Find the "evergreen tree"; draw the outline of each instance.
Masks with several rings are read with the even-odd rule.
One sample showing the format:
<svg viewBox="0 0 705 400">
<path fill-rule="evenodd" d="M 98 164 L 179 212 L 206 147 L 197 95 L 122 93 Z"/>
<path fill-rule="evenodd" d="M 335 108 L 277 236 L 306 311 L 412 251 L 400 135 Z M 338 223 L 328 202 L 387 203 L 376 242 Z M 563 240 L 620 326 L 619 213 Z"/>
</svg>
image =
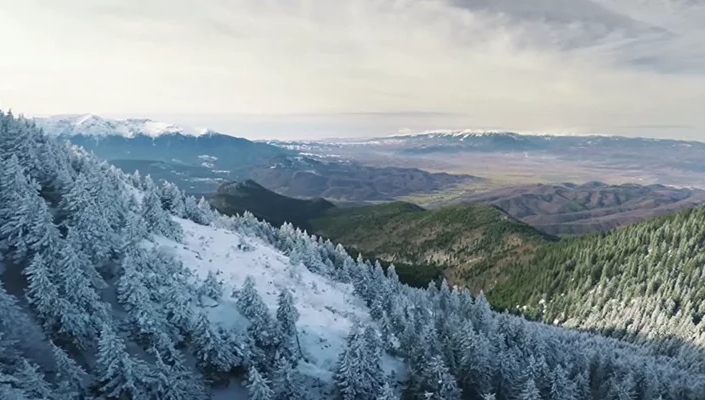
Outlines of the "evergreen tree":
<svg viewBox="0 0 705 400">
<path fill-rule="evenodd" d="M 58 386 L 57 393 L 62 399 L 70 399 L 81 398 L 84 394 L 88 384 L 89 377 L 85 370 L 78 365 L 65 351 L 51 342 L 52 351 L 56 365 Z"/>
<path fill-rule="evenodd" d="M 149 352 L 154 355 L 156 360 L 155 364 L 156 370 L 156 383 L 152 388 L 151 398 L 163 400 L 204 400 L 206 397 L 206 389 L 201 383 L 198 378 L 198 374 L 188 370 L 179 364 L 173 366 L 165 363 L 157 350 L 153 349 Z"/>
<path fill-rule="evenodd" d="M 220 270 L 217 274 L 212 271 L 208 271 L 206 279 L 202 281 L 198 289 L 197 293 L 201 301 L 205 298 L 209 298 L 214 301 L 218 301 L 222 298 L 223 294 L 223 283 L 216 277 L 220 274 Z"/>
<path fill-rule="evenodd" d="M 57 286 L 53 283 L 56 278 L 53 272 L 49 268 L 44 258 L 41 253 L 37 253 L 28 267 L 23 272 L 27 278 L 28 284 L 26 295 L 28 301 L 34 308 L 40 318 L 47 328 L 55 327 L 61 317 L 60 310 L 57 306 L 56 301 L 59 296 L 59 292 Z"/>
<path fill-rule="evenodd" d="M 381 392 L 376 398 L 376 400 L 399 400 L 400 398 L 399 396 L 389 384 L 390 383 L 385 383 L 381 390 Z"/>
<path fill-rule="evenodd" d="M 542 400 L 540 393 L 535 384 L 533 379 L 529 378 L 526 382 L 522 391 L 519 397 L 520 400 Z"/>
<path fill-rule="evenodd" d="M 303 400 L 305 391 L 301 384 L 299 376 L 293 368 L 291 363 L 285 357 L 279 357 L 276 362 L 272 376 L 272 381 L 271 386 L 274 394 L 272 398 L 274 400 Z"/>
<path fill-rule="evenodd" d="M 54 390 L 43 374 L 36 365 L 31 365 L 26 359 L 22 361 L 19 369 L 14 376 L 17 378 L 18 387 L 23 390 L 26 395 L 41 399 L 48 399 L 53 398 Z"/>
<path fill-rule="evenodd" d="M 301 355 L 296 324 L 299 318 L 299 314 L 294 304 L 293 296 L 285 287 L 278 297 L 278 306 L 276 314 L 278 324 L 281 337 L 278 340 L 280 344 L 279 349 L 280 355 L 284 357 L 295 365 L 297 360 Z"/>
<path fill-rule="evenodd" d="M 258 372 L 256 368 L 252 367 L 249 371 L 248 376 L 248 382 L 247 386 L 248 392 L 248 399 L 253 400 L 272 400 L 274 396 L 274 392 L 270 389 L 269 385 L 269 381 Z"/>
<path fill-rule="evenodd" d="M 200 314 L 194 330 L 194 338 L 195 354 L 197 363 L 208 379 L 215 380 L 220 380 L 235 367 L 241 363 L 234 351 L 232 344 L 225 341 L 222 335 L 212 327 L 210 322 L 205 314 Z"/>
<path fill-rule="evenodd" d="M 127 353 L 123 342 L 110 327 L 104 325 L 100 335 L 96 364 L 96 378 L 98 385 L 97 389 L 105 398 L 112 399 L 132 398 L 130 399 L 147 398 L 154 383 L 154 378 L 148 365 L 142 361 L 134 359 Z"/>
<path fill-rule="evenodd" d="M 21 263 L 26 259 L 31 242 L 30 229 L 35 212 L 38 211 L 37 202 L 42 201 L 38 194 L 39 186 L 36 182 L 27 177 L 16 156 L 12 155 L 7 161 L 0 160 L 0 214 L 0 251 L 4 251 L 6 259 L 15 263 Z"/>
</svg>

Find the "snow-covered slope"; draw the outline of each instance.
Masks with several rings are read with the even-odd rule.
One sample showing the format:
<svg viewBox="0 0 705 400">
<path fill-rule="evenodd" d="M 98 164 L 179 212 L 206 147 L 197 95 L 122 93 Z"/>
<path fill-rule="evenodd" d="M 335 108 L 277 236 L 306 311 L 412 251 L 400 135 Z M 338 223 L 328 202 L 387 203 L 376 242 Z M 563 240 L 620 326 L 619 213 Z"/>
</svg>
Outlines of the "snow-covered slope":
<svg viewBox="0 0 705 400">
<path fill-rule="evenodd" d="M 159 236 L 154 244 L 178 258 L 200 278 L 205 279 L 209 272 L 218 273 L 223 280 L 225 296 L 218 305 L 208 310 L 211 321 L 228 329 L 244 330 L 248 323 L 238 310 L 236 299 L 230 296 L 233 291 L 241 288 L 246 278 L 251 275 L 255 280 L 257 290 L 273 314 L 277 311 L 277 296 L 286 288 L 292 293 L 300 318 L 297 324 L 299 337 L 306 361 L 299 364 L 299 371 L 306 377 L 315 381 L 325 389 L 330 389 L 328 383 L 332 381 L 337 359 L 345 346 L 345 341 L 354 322 L 373 323 L 364 301 L 354 294 L 352 285 L 334 281 L 310 271 L 302 263 L 292 264 L 290 258 L 264 241 L 229 230 L 196 224 L 192 221 L 179 218 L 175 218 L 184 230 L 183 244 Z M 382 358 L 385 372 L 398 376 L 403 376 L 404 363 L 387 355 Z"/>
<path fill-rule="evenodd" d="M 200 136 L 209 132 L 207 129 L 197 129 L 161 122 L 153 121 L 149 119 L 109 119 L 90 114 L 82 115 L 60 115 L 43 118 L 35 118 L 35 122 L 47 133 L 53 136 L 108 136 L 115 135 L 130 138 L 141 135 L 155 138 L 162 135 L 177 134 L 188 136 Z"/>
</svg>

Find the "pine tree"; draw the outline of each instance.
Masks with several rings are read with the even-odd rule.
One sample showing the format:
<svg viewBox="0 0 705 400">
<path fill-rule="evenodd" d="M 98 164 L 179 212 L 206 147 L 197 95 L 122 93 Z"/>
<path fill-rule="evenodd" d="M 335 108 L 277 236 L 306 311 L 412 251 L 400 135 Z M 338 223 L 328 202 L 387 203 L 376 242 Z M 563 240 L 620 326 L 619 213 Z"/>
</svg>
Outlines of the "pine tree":
<svg viewBox="0 0 705 400">
<path fill-rule="evenodd" d="M 519 397 L 520 400 L 542 400 L 540 393 L 535 384 L 533 379 L 529 378 L 526 382 Z"/>
<path fill-rule="evenodd" d="M 140 360 L 133 359 L 126 351 L 124 342 L 108 326 L 104 326 L 101 332 L 99 341 L 95 373 L 99 392 L 108 399 L 136 398 L 148 398 L 148 394 L 154 382 L 154 378 L 152 372 L 147 364 Z"/>
<path fill-rule="evenodd" d="M 377 396 L 375 400 L 399 400 L 400 398 L 399 396 L 389 384 L 389 382 L 385 383 L 381 390 L 381 393 Z"/>
<path fill-rule="evenodd" d="M 212 271 L 208 271 L 206 279 L 202 281 L 197 291 L 198 295 L 202 302 L 204 297 L 212 300 L 217 302 L 222 298 L 223 294 L 223 283 L 216 277 L 220 274 L 220 270 L 217 274 Z"/>
<path fill-rule="evenodd" d="M 111 251 L 117 247 L 118 243 L 114 232 L 105 216 L 105 210 L 99 207 L 89 189 L 90 185 L 89 178 L 86 174 L 79 174 L 68 192 L 62 198 L 59 208 L 64 219 L 62 225 L 69 227 L 76 239 L 73 244 L 75 249 L 80 252 L 94 265 L 99 268 L 107 261 Z M 114 206 L 110 203 L 109 207 Z"/>
<path fill-rule="evenodd" d="M 38 211 L 37 202 L 42 201 L 38 194 L 39 186 L 35 181 L 27 177 L 16 156 L 12 155 L 7 161 L 0 160 L 0 207 L 0 250 L 5 253 L 5 258 L 15 263 L 21 263 L 26 259 L 31 242 L 30 231 L 34 214 Z"/>
<path fill-rule="evenodd" d="M 219 380 L 232 369 L 240 364 L 234 351 L 231 344 L 224 340 L 223 336 L 212 327 L 210 322 L 205 314 L 200 314 L 193 333 L 194 338 L 195 354 L 196 360 L 199 367 L 204 373 L 208 379 L 215 380 Z"/>
<path fill-rule="evenodd" d="M 248 376 L 248 382 L 247 386 L 248 392 L 248 399 L 253 400 L 273 400 L 274 392 L 270 389 L 268 380 L 259 374 L 256 368 L 252 367 L 249 371 Z"/>
<path fill-rule="evenodd" d="M 23 390 L 26 394 L 35 398 L 48 399 L 52 397 L 54 392 L 53 388 L 46 380 L 44 375 L 36 365 L 32 365 L 26 360 L 23 360 L 19 369 L 15 374 L 18 383 L 18 387 Z"/>
<path fill-rule="evenodd" d="M 305 392 L 298 375 L 292 367 L 292 365 L 285 357 L 279 357 L 276 362 L 272 376 L 272 380 L 271 387 L 274 393 L 273 400 L 303 400 Z"/>
<path fill-rule="evenodd" d="M 278 306 L 276 314 L 279 330 L 281 336 L 278 341 L 280 345 L 279 348 L 280 355 L 284 357 L 295 365 L 297 360 L 302 356 L 299 344 L 296 324 L 299 318 L 299 314 L 295 306 L 292 294 L 286 288 L 283 289 L 278 298 Z"/>
<path fill-rule="evenodd" d="M 88 374 L 62 349 L 57 346 L 52 342 L 51 345 L 54 358 L 56 365 L 58 386 L 57 393 L 62 399 L 70 399 L 81 398 L 84 394 L 89 378 Z"/>
<path fill-rule="evenodd" d="M 165 363 L 158 350 L 153 349 L 149 352 L 153 354 L 156 360 L 155 364 L 156 372 L 156 382 L 151 389 L 151 393 L 150 398 L 165 400 L 205 400 L 207 389 L 199 382 L 198 375 L 179 364 L 173 366 Z"/>
<path fill-rule="evenodd" d="M 237 294 L 237 304 L 240 311 L 249 321 L 248 331 L 251 336 L 255 340 L 255 344 L 267 357 L 264 365 L 257 365 L 260 369 L 269 371 L 273 366 L 275 351 L 278 346 L 277 342 L 279 337 L 277 324 L 270 314 L 268 308 L 257 292 L 253 278 L 249 275 L 245 280 L 243 287 Z"/>
<path fill-rule="evenodd" d="M 46 327 L 50 329 L 56 325 L 60 319 L 60 310 L 57 306 L 56 301 L 59 296 L 59 292 L 57 287 L 53 281 L 55 278 L 54 274 L 49 268 L 44 258 L 41 253 L 37 253 L 28 267 L 22 273 L 27 277 L 28 283 L 26 294 L 28 301 L 36 311 L 38 315 Z"/>
</svg>

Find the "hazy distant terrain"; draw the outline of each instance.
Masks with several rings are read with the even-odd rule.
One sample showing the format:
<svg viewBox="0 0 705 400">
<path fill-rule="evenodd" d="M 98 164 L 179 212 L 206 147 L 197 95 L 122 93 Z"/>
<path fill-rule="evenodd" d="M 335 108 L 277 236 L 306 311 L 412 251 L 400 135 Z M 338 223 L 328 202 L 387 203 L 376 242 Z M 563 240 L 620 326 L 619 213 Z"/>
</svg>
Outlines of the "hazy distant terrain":
<svg viewBox="0 0 705 400">
<path fill-rule="evenodd" d="M 581 185 L 567 184 L 535 184 L 506 187 L 482 193 L 465 193 L 451 200 L 443 200 L 422 205 L 427 207 L 436 208 L 450 204 L 485 203 L 498 206 L 512 216 L 545 232 L 556 235 L 575 235 L 607 230 L 662 215 L 670 214 L 685 208 L 691 207 L 705 203 L 705 190 L 697 189 L 677 188 L 660 185 L 639 185 L 633 184 L 609 185 L 599 182 L 591 182 Z"/>
<path fill-rule="evenodd" d="M 628 183 L 672 185 L 686 187 L 705 187 L 705 143 L 664 139 L 631 138 L 611 136 L 557 136 L 521 135 L 509 132 L 440 131 L 420 134 L 367 139 L 337 140 L 310 142 L 269 142 L 284 148 L 331 158 L 355 160 L 370 165 L 415 167 L 431 171 L 477 175 L 489 179 L 484 189 L 502 186 L 531 183 L 584 183 L 597 180 L 612 184 Z"/>
<path fill-rule="evenodd" d="M 340 201 L 356 202 L 373 201 L 390 201 L 402 196 L 429 194 L 483 181 L 481 178 L 464 174 L 450 174 L 442 172 L 431 172 L 411 167 L 370 165 L 353 160 L 323 158 L 265 143 L 252 141 L 208 130 L 196 130 L 144 119 L 112 120 L 89 114 L 50 117 L 35 120 L 45 132 L 76 144 L 128 172 L 138 171 L 143 175 L 150 174 L 154 180 L 168 180 L 190 193 L 206 193 L 214 191 L 225 182 L 254 179 L 267 188 L 292 197 L 323 197 Z"/>
</svg>

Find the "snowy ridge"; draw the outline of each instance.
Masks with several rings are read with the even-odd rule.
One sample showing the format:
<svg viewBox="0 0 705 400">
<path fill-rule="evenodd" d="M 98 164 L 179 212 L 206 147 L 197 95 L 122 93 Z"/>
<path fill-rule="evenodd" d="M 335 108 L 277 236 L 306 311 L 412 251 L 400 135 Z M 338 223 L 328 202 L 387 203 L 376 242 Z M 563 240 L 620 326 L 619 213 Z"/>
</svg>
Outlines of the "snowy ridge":
<svg viewBox="0 0 705 400">
<path fill-rule="evenodd" d="M 292 293 L 300 318 L 297 324 L 306 361 L 299 366 L 300 370 L 305 376 L 325 382 L 332 381 L 337 359 L 345 346 L 345 341 L 355 320 L 366 324 L 373 323 L 369 315 L 369 310 L 364 301 L 354 294 L 352 285 L 333 281 L 310 271 L 301 263 L 292 264 L 290 258 L 260 239 L 250 237 L 230 230 L 200 225 L 189 220 L 175 218 L 184 230 L 183 244 L 160 236 L 154 243 L 179 259 L 201 279 L 206 279 L 209 273 L 222 273 L 225 297 L 217 306 L 209 309 L 209 316 L 212 322 L 228 329 L 245 329 L 249 321 L 238 312 L 236 299 L 227 295 L 242 287 L 248 275 L 254 278 L 258 292 L 272 313 L 276 312 L 278 294 L 286 288 Z M 404 370 L 403 361 L 385 355 L 384 364 L 386 372 L 401 376 Z M 250 251 L 241 251 L 243 244 L 250 247 Z"/>
<path fill-rule="evenodd" d="M 154 138 L 164 135 L 173 135 L 177 134 L 197 137 L 211 132 L 206 129 L 197 129 L 146 119 L 109 119 L 90 114 L 82 115 L 60 115 L 34 119 L 38 126 L 51 136 L 75 136 L 79 135 L 100 137 L 116 135 L 131 138 L 141 135 Z"/>
</svg>

